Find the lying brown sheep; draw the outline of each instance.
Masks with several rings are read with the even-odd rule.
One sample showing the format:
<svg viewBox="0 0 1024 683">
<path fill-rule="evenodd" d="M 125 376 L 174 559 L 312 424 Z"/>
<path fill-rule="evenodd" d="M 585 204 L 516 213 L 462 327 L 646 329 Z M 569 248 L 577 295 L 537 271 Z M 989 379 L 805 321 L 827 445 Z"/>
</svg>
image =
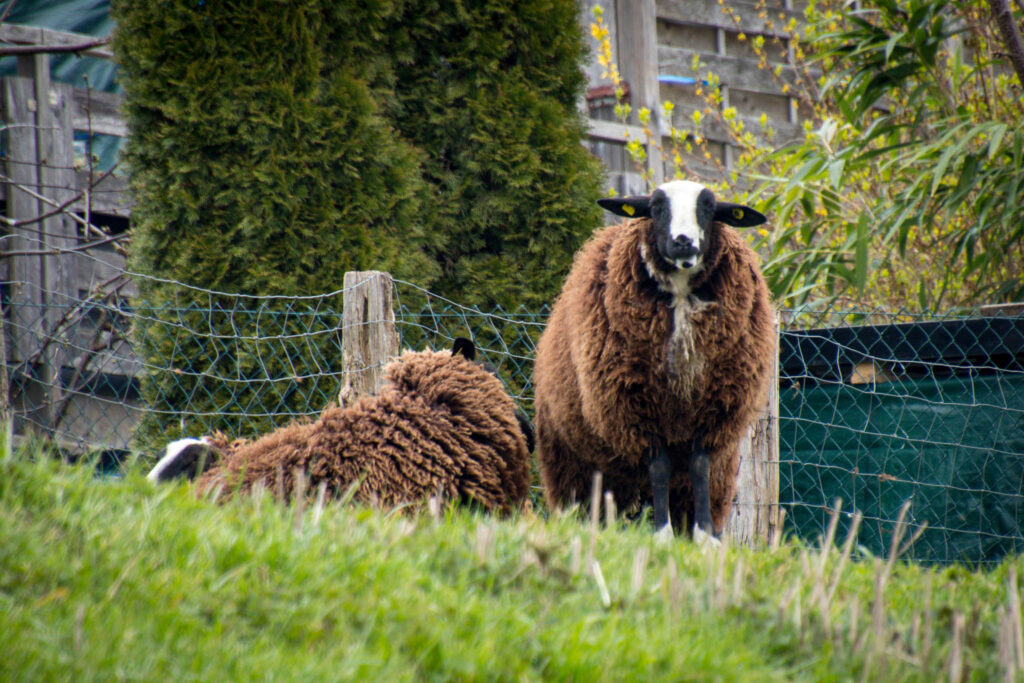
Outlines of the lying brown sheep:
<svg viewBox="0 0 1024 683">
<path fill-rule="evenodd" d="M 671 521 L 680 529 L 685 518 L 708 534 L 725 526 L 734 497 L 740 438 L 765 404 L 772 358 L 776 350 L 773 309 L 755 255 L 738 233 L 725 225 L 748 226 L 765 222 L 764 216 L 748 207 L 717 202 L 711 192 L 697 183 L 674 180 L 648 196 L 599 201 L 606 209 L 635 219 L 599 230 L 579 251 L 538 345 L 534 372 L 539 463 L 548 501 L 553 505 L 588 501 L 593 473 L 597 470 L 621 507 L 634 507 L 653 498 L 655 528 L 664 532 Z"/>
<path fill-rule="evenodd" d="M 221 437 L 181 440 L 168 445 L 167 454 L 148 475 L 154 481 L 164 481 L 184 473 L 193 477 L 203 457 L 212 463 L 196 483 L 200 491 L 219 487 L 224 495 L 248 491 L 261 482 L 268 491 L 292 498 L 297 469 L 303 472 L 311 492 L 324 482 L 330 494 L 340 495 L 354 485 L 354 500 L 387 506 L 418 502 L 439 493 L 446 498 L 478 503 L 491 512 L 508 513 L 526 498 L 529 485 L 529 459 L 533 436 L 529 422 L 515 406 L 499 379 L 473 360 L 476 348 L 466 339 L 458 339 L 452 352 L 407 352 L 386 368 L 386 384 L 378 395 L 363 397 L 347 408 L 327 408 L 315 422 L 291 424 L 252 441 L 229 442 Z"/>
</svg>

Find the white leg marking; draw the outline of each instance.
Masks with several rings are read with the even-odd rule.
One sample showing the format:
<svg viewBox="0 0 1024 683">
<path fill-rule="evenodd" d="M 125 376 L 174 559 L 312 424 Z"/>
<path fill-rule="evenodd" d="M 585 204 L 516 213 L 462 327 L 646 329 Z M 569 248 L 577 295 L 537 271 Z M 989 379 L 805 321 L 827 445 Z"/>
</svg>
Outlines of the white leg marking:
<svg viewBox="0 0 1024 683">
<path fill-rule="evenodd" d="M 671 524 L 670 523 L 665 525 L 654 534 L 655 544 L 663 546 L 669 544 L 673 537 L 674 536 Z"/>
<path fill-rule="evenodd" d="M 721 545 L 721 541 L 713 536 L 705 532 L 695 523 L 693 531 L 693 537 L 696 544 L 705 551 L 717 548 Z"/>
</svg>

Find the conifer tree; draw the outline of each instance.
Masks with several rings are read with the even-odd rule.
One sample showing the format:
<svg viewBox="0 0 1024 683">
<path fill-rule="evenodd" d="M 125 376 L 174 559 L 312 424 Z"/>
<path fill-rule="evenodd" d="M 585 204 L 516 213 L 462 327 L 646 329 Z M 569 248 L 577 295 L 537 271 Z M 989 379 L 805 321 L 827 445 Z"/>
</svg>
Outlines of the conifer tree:
<svg viewBox="0 0 1024 683">
<path fill-rule="evenodd" d="M 531 309 L 550 303 L 559 290 L 576 248 L 600 224 L 601 214 L 595 203 L 602 190 L 602 167 L 584 147 L 585 123 L 577 107 L 586 82 L 580 67 L 586 51 L 576 0 L 410 0 L 394 19 L 388 34 L 397 63 L 392 119 L 405 138 L 425 152 L 424 176 L 431 188 L 432 200 L 423 207 L 422 218 L 430 234 L 442 236 L 445 243 L 428 248 L 442 272 L 433 289 L 459 302 L 509 310 L 521 305 Z"/>
<path fill-rule="evenodd" d="M 308 322 L 288 299 L 238 299 L 213 295 L 203 290 L 254 295 L 306 295 L 340 290 L 345 271 L 378 268 L 429 286 L 434 267 L 422 253 L 419 215 L 422 189 L 416 151 L 392 131 L 378 104 L 392 80 L 390 58 L 380 50 L 381 36 L 394 9 L 392 3 L 331 0 L 216 2 L 197 0 L 123 0 L 113 5 L 117 27 L 114 44 L 126 91 L 126 114 L 132 134 L 126 155 L 135 199 L 131 268 L 146 277 L 138 278 L 136 350 L 152 370 L 142 381 L 148 408 L 140 436 L 177 435 L 181 410 L 223 417 L 185 425 L 185 432 L 201 433 L 214 428 L 252 433 L 269 426 L 253 415 L 265 414 L 287 419 L 290 411 L 321 407 L 338 386 L 320 386 L 315 377 L 328 376 L 340 361 L 334 354 L 266 347 L 240 339 L 246 309 L 263 316 L 264 330 L 275 329 L 284 337 L 308 329 Z M 296 383 L 252 381 L 263 376 L 300 378 Z M 190 337 L 179 329 L 195 324 Z"/>
</svg>

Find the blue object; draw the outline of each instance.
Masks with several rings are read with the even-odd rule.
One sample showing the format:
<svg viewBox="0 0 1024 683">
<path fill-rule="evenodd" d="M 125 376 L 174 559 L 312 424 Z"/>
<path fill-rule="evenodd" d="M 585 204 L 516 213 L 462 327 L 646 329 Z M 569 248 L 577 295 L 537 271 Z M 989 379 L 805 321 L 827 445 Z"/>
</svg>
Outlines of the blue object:
<svg viewBox="0 0 1024 683">
<path fill-rule="evenodd" d="M 673 85 L 695 85 L 699 83 L 706 86 L 709 83 L 705 80 L 698 80 L 692 77 L 679 76 L 673 75 L 659 75 L 658 79 L 660 83 L 665 83 Z"/>
</svg>

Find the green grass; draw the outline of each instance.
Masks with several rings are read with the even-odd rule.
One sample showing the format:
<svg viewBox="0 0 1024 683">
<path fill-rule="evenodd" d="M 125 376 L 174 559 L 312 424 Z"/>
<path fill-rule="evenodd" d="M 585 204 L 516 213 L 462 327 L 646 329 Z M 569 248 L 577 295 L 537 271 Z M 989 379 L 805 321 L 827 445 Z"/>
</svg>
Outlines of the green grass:
<svg viewBox="0 0 1024 683">
<path fill-rule="evenodd" d="M 733 548 L 705 551 L 683 538 L 657 547 L 647 525 L 620 525 L 595 531 L 574 515 L 540 516 L 527 513 L 504 521 L 453 508 L 436 515 L 378 511 L 339 503 L 286 508 L 264 495 L 218 505 L 196 497 L 186 485 L 153 486 L 136 471 L 121 479 L 97 479 L 89 468 L 21 454 L 0 454 L 0 680 L 426 680 L 931 680 L 957 669 L 978 680 L 998 677 L 1016 660 L 1017 634 L 1007 584 L 1022 562 L 1016 558 L 981 573 L 958 567 L 935 569 L 896 563 L 887 577 L 883 563 L 862 557 L 844 562 L 840 547 L 827 552 L 787 541 L 774 551 Z M 586 563 L 591 542 L 604 588 Z M 879 583 L 883 587 L 877 621 L 871 616 Z"/>
</svg>

